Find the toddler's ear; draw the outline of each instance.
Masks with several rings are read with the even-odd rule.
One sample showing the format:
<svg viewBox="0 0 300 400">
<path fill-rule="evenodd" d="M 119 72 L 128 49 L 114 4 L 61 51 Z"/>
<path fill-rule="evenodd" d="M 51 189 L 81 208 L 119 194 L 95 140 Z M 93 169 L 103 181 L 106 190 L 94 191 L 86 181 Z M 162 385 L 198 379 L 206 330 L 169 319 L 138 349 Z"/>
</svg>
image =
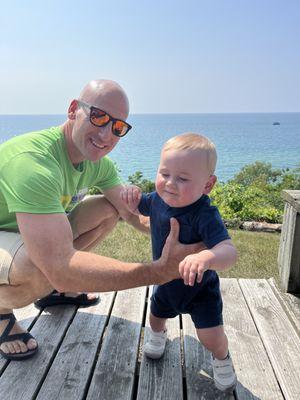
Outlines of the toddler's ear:
<svg viewBox="0 0 300 400">
<path fill-rule="evenodd" d="M 217 177 L 215 175 L 211 175 L 209 178 L 209 179 L 206 184 L 203 192 L 205 194 L 209 194 L 213 188 L 217 180 Z"/>
</svg>

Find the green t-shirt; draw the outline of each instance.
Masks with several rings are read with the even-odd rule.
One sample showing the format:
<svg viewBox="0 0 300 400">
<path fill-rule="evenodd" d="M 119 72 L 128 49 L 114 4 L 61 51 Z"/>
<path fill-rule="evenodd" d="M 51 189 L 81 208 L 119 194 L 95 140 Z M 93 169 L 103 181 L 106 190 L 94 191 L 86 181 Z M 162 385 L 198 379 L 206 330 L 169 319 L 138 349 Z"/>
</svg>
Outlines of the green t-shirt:
<svg viewBox="0 0 300 400">
<path fill-rule="evenodd" d="M 98 162 L 84 161 L 75 168 L 68 157 L 64 134 L 59 126 L 44 130 L 30 133 L 15 137 L 0 145 L 0 230 L 18 231 L 15 213 L 20 212 L 40 214 L 63 213 L 72 209 L 74 205 L 80 201 L 92 186 L 104 190 L 122 184 L 114 164 L 108 157 L 103 157 Z"/>
</svg>

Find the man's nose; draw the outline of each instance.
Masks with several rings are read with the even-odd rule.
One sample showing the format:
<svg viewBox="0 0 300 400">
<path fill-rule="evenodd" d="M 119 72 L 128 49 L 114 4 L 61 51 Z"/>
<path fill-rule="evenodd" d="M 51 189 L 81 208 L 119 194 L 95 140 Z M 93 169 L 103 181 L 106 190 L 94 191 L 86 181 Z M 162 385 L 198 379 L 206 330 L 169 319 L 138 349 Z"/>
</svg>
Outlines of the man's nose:
<svg viewBox="0 0 300 400">
<path fill-rule="evenodd" d="M 109 122 L 108 124 L 104 126 L 99 128 L 98 135 L 100 138 L 105 139 L 103 138 L 108 139 L 112 134 L 112 122 Z"/>
</svg>

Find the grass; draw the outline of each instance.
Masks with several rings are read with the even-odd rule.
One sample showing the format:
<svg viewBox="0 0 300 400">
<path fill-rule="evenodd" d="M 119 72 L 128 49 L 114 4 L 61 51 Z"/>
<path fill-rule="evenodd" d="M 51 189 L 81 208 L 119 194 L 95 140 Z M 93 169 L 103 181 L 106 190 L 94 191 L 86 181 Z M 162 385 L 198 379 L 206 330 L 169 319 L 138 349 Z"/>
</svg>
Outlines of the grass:
<svg viewBox="0 0 300 400">
<path fill-rule="evenodd" d="M 279 245 L 280 235 L 275 233 L 250 232 L 239 230 L 229 230 L 230 234 L 239 254 L 239 259 L 236 265 L 232 268 L 219 274 L 222 277 L 247 278 L 267 278 L 274 277 L 278 283 L 278 272 L 277 257 Z M 151 260 L 151 246 L 149 237 L 138 232 L 134 228 L 123 222 L 119 222 L 116 228 L 95 250 L 96 253 L 130 262 L 143 262 Z"/>
</svg>

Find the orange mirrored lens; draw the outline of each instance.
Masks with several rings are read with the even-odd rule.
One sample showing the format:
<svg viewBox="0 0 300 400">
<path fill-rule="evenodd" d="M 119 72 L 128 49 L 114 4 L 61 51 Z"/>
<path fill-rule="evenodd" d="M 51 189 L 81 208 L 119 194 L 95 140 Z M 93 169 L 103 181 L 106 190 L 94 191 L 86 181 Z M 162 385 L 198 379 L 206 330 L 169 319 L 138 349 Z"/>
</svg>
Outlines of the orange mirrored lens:
<svg viewBox="0 0 300 400">
<path fill-rule="evenodd" d="M 114 133 L 118 135 L 118 136 L 122 136 L 125 135 L 128 129 L 128 128 L 127 124 L 122 121 L 115 121 L 113 125 L 113 127 Z"/>
<path fill-rule="evenodd" d="M 101 110 L 94 110 L 92 111 L 90 116 L 92 123 L 98 126 L 101 126 L 107 123 L 110 119 L 110 117 L 104 112 L 99 111 Z"/>
</svg>

